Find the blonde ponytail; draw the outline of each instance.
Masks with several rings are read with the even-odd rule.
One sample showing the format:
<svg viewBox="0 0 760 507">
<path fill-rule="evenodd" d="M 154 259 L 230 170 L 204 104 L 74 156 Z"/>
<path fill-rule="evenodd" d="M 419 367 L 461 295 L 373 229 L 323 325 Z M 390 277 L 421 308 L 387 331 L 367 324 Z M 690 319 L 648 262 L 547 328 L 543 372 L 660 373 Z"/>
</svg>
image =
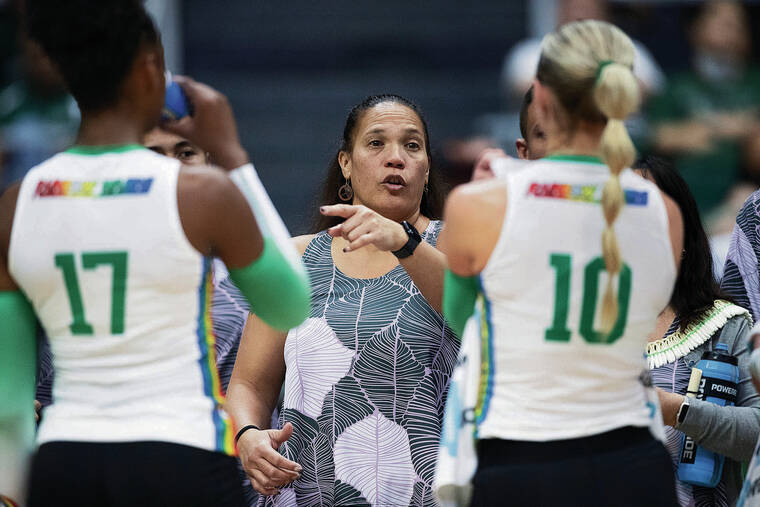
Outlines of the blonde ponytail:
<svg viewBox="0 0 760 507">
<path fill-rule="evenodd" d="M 607 124 L 601 137 L 599 149 L 602 159 L 610 169 L 610 177 L 604 186 L 601 203 L 606 225 L 602 235 L 602 252 L 608 274 L 607 283 L 602 302 L 601 319 L 602 332 L 610 333 L 618 317 L 618 303 L 614 283 L 615 276 L 619 274 L 623 264 L 613 225 L 626 201 L 619 177 L 622 170 L 632 165 L 635 158 L 635 149 L 623 121 L 628 115 L 637 110 L 639 103 L 639 89 L 638 84 L 630 68 L 613 61 L 601 67 L 593 92 L 594 101 L 600 112 L 607 117 Z"/>
<path fill-rule="evenodd" d="M 602 253 L 608 275 L 607 285 L 602 299 L 601 326 L 604 333 L 611 332 L 618 317 L 618 304 L 614 280 L 622 269 L 623 261 L 613 226 L 625 203 L 625 196 L 620 183 L 620 173 L 634 162 L 635 149 L 623 123 L 626 117 L 638 109 L 640 97 L 639 86 L 632 72 L 635 51 L 631 41 L 618 27 L 602 21 L 587 20 L 569 23 L 544 38 L 536 79 L 551 88 L 570 117 L 593 122 L 607 122 L 598 146 L 601 157 L 610 170 L 610 177 L 604 186 L 601 203 L 606 225 L 602 233 Z"/>
</svg>

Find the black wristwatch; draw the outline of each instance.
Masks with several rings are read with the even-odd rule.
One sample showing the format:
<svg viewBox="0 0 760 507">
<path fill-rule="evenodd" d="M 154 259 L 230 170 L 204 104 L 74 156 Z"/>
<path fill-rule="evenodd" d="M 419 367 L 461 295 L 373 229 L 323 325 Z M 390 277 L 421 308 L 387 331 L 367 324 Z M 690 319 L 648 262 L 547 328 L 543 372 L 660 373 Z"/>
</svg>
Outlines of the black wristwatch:
<svg viewBox="0 0 760 507">
<path fill-rule="evenodd" d="M 404 246 L 398 250 L 392 252 L 397 258 L 402 259 L 410 256 L 422 240 L 422 239 L 418 231 L 407 221 L 403 221 L 401 224 L 408 237 L 408 240 Z"/>
<path fill-rule="evenodd" d="M 678 424 L 684 423 L 689 407 L 689 398 L 684 396 L 684 399 L 678 410 L 676 418 Z"/>
</svg>

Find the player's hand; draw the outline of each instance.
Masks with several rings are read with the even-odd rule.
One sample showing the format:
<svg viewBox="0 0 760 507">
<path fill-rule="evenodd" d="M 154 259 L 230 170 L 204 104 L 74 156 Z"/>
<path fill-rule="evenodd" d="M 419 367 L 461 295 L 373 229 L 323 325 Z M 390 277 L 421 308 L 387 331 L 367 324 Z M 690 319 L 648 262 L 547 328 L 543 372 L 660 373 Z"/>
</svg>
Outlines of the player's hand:
<svg viewBox="0 0 760 507">
<path fill-rule="evenodd" d="M 283 457 L 277 450 L 281 444 L 288 440 L 293 432 L 293 426 L 289 422 L 280 430 L 258 430 L 252 429 L 243 433 L 238 442 L 239 457 L 244 470 L 250 479 L 255 490 L 263 495 L 269 496 L 279 494 L 281 488 L 299 478 L 302 467 L 296 463 Z"/>
<path fill-rule="evenodd" d="M 473 170 L 471 181 L 494 178 L 495 174 L 491 167 L 491 162 L 496 159 L 501 158 L 506 158 L 507 154 L 502 149 L 494 148 L 490 148 L 483 151 L 478 158 Z"/>
<path fill-rule="evenodd" d="M 226 96 L 209 86 L 195 81 L 187 76 L 174 76 L 173 78 L 182 88 L 193 108 L 193 116 L 187 116 L 177 121 L 166 122 L 162 127 L 167 130 L 186 138 L 210 154 L 211 158 L 215 164 L 227 170 L 232 170 L 249 162 L 248 156 L 240 142 L 233 112 Z"/>
<path fill-rule="evenodd" d="M 345 221 L 328 229 L 328 233 L 333 237 L 343 237 L 348 243 L 343 252 L 350 252 L 371 244 L 382 251 L 393 251 L 401 249 L 408 242 L 408 237 L 401 224 L 385 217 L 363 205 L 336 204 L 321 207 L 320 211 L 323 215 L 344 217 Z"/>
</svg>

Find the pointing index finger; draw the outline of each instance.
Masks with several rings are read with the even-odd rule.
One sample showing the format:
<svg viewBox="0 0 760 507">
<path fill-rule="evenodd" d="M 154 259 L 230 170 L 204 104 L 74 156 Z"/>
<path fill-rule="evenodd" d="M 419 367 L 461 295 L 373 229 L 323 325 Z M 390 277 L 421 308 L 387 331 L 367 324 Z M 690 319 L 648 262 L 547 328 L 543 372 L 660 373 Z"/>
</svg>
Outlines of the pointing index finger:
<svg viewBox="0 0 760 507">
<path fill-rule="evenodd" d="M 344 218 L 348 218 L 354 215 L 357 211 L 359 207 L 354 205 L 340 204 L 333 205 L 328 205 L 320 207 L 320 211 L 323 215 L 328 216 L 339 216 Z"/>
</svg>

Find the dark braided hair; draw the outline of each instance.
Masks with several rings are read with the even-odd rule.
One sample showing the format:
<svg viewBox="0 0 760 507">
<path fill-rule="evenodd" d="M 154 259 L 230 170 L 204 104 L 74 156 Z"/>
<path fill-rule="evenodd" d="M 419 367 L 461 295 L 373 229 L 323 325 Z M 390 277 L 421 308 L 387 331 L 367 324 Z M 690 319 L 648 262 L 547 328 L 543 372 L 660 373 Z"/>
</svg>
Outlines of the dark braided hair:
<svg viewBox="0 0 760 507">
<path fill-rule="evenodd" d="M 444 199 L 443 184 L 437 172 L 433 170 L 433 163 L 427 123 L 420 108 L 412 101 L 401 96 L 393 94 L 371 95 L 352 108 L 347 117 L 340 146 L 328 167 L 317 208 L 324 205 L 339 204 L 343 202 L 338 199 L 338 190 L 345 182 L 338 160 L 339 153 L 342 151 L 350 153 L 353 148 L 357 126 L 366 111 L 382 103 L 396 103 L 411 109 L 418 117 L 423 126 L 425 147 L 430 167 L 428 178 L 428 191 L 423 194 L 420 207 L 421 215 L 431 219 L 439 219 L 442 215 Z M 317 211 L 311 231 L 315 233 L 336 225 L 345 219 L 338 217 L 333 217 L 321 215 Z"/>
<path fill-rule="evenodd" d="M 83 111 L 98 111 L 113 105 L 117 100 L 124 80 L 130 71 L 133 62 L 143 44 L 160 45 L 160 36 L 152 20 L 145 10 L 141 0 L 27 0 L 25 8 L 25 23 L 29 37 L 38 42 L 59 70 L 70 92 Z"/>
</svg>

